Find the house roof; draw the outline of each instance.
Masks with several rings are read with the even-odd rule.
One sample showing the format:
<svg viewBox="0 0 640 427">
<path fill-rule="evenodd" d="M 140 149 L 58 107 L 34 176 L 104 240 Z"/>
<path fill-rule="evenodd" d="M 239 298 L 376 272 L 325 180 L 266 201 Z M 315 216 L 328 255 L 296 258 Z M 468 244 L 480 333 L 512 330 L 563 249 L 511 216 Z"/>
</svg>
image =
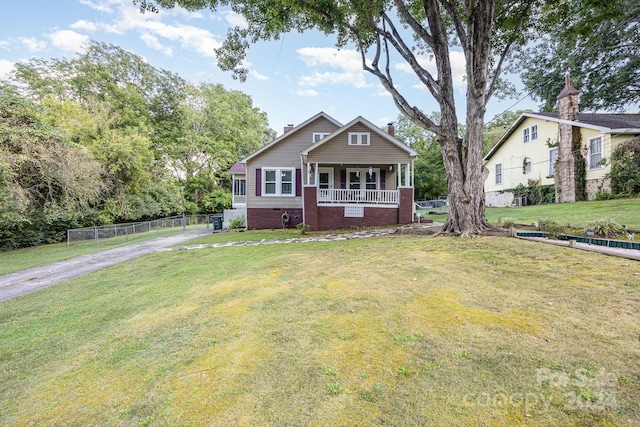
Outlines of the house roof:
<svg viewBox="0 0 640 427">
<path fill-rule="evenodd" d="M 229 173 L 234 174 L 242 174 L 246 173 L 246 167 L 239 161 L 238 160 L 228 171 Z"/>
<path fill-rule="evenodd" d="M 557 112 L 551 112 L 547 113 L 523 113 L 512 125 L 505 133 L 484 158 L 484 161 L 488 161 L 492 156 L 507 140 L 519 127 L 526 118 L 534 118 L 586 128 L 598 130 L 602 133 L 629 134 L 640 134 L 640 114 L 589 113 L 579 113 L 577 120 L 572 120 L 560 119 Z"/>
<path fill-rule="evenodd" d="M 320 112 L 302 123 L 296 126 L 289 131 L 283 134 L 270 143 L 264 146 L 255 152 L 240 161 L 241 163 L 246 164 L 247 161 L 251 159 L 274 146 L 287 137 L 288 137 L 297 132 L 308 124 L 316 120 L 321 117 L 326 119 L 334 124 L 339 128 L 343 126 L 342 124 L 330 116 L 323 112 Z"/>
<path fill-rule="evenodd" d="M 325 144 L 344 132 L 348 131 L 351 127 L 357 123 L 361 123 L 362 124 L 392 144 L 400 148 L 408 153 L 410 157 L 414 157 L 418 155 L 418 153 L 407 145 L 401 142 L 386 132 L 365 119 L 361 116 L 359 116 L 332 133 L 326 136 L 319 141 L 311 145 L 301 152 L 302 156 L 307 156 L 312 151 Z"/>
</svg>

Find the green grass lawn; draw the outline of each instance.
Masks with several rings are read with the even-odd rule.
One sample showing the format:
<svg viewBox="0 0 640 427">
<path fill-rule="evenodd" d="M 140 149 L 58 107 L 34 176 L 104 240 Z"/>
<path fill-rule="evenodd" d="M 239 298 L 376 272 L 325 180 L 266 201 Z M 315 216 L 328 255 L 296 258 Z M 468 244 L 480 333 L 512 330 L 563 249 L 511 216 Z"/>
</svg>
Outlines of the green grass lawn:
<svg viewBox="0 0 640 427">
<path fill-rule="evenodd" d="M 0 303 L 0 423 L 7 425 L 204 425 L 351 426 L 355 425 L 436 426 L 640 425 L 640 362 L 638 342 L 640 307 L 640 263 L 509 238 L 460 239 L 406 236 L 324 243 L 235 247 L 157 253 Z"/>
<path fill-rule="evenodd" d="M 541 218 L 553 218 L 561 224 L 569 224 L 584 227 L 590 222 L 605 218 L 614 219 L 621 225 L 625 225 L 634 230 L 640 230 L 640 198 L 632 199 L 611 200 L 603 201 L 591 201 L 572 203 L 539 205 L 520 207 L 496 208 L 486 208 L 486 218 L 493 224 L 498 224 L 500 218 L 515 218 L 517 223 L 526 224 L 537 222 Z"/>
<path fill-rule="evenodd" d="M 571 203 L 537 205 L 521 207 L 511 207 L 499 208 L 487 207 L 485 213 L 488 220 L 491 224 L 498 225 L 501 218 L 512 218 L 521 224 L 530 224 L 535 223 L 541 218 L 552 218 L 564 225 L 568 224 L 581 227 L 585 227 L 588 223 L 602 219 L 615 219 L 619 225 L 625 225 L 634 230 L 640 230 L 640 198 L 627 199 L 600 201 L 591 201 Z M 422 216 L 442 223 L 447 219 L 446 215 L 429 215 L 430 210 L 419 210 Z"/>
</svg>

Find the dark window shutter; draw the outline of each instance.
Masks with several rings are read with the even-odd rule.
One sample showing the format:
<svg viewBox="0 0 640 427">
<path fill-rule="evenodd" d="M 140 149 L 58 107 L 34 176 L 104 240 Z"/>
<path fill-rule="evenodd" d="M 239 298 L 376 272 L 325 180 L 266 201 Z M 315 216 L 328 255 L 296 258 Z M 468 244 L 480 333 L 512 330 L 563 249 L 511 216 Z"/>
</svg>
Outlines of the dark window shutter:
<svg viewBox="0 0 640 427">
<path fill-rule="evenodd" d="M 340 169 L 340 189 L 346 189 L 346 183 L 347 179 L 346 174 L 346 169 L 342 169 L 341 171 Z"/>
<path fill-rule="evenodd" d="M 295 175 L 296 183 L 296 196 L 301 196 L 302 194 L 302 173 L 301 169 L 297 168 L 296 171 L 296 177 Z"/>
<path fill-rule="evenodd" d="M 261 168 L 256 168 L 256 172 L 255 179 L 256 182 L 255 195 L 259 197 L 261 196 L 261 178 L 262 180 L 261 172 Z"/>
<path fill-rule="evenodd" d="M 382 169 L 380 171 L 380 190 L 386 190 L 386 170 Z"/>
</svg>

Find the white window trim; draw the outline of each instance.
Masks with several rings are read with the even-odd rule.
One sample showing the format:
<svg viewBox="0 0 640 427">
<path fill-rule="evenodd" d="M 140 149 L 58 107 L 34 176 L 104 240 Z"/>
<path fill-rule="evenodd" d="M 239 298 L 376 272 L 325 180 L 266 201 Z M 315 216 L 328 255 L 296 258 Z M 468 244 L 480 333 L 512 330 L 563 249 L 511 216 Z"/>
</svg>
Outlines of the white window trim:
<svg viewBox="0 0 640 427">
<path fill-rule="evenodd" d="M 348 135 L 348 145 L 366 145 L 370 145 L 371 138 L 370 136 L 370 132 L 349 132 Z M 363 135 L 367 135 L 367 142 L 363 144 L 362 139 Z M 352 142 L 352 136 L 357 136 L 357 142 L 354 144 Z"/>
<path fill-rule="evenodd" d="M 540 129 L 538 124 L 536 123 L 522 129 L 522 142 L 526 144 L 539 139 L 539 133 Z M 528 140 L 525 140 L 525 135 L 528 130 Z M 534 139 L 534 135 L 533 131 L 534 127 L 536 130 Z"/>
<path fill-rule="evenodd" d="M 329 133 L 327 132 L 314 132 L 312 136 L 312 143 L 314 143 L 318 142 L 324 138 L 325 137 L 329 135 Z M 319 137 L 317 140 L 316 137 Z"/>
<path fill-rule="evenodd" d="M 236 196 L 246 196 L 246 178 L 235 178 L 233 181 L 233 195 Z M 237 188 L 239 190 L 243 190 L 243 194 L 237 193 L 236 192 Z"/>
<path fill-rule="evenodd" d="M 296 169 L 289 167 L 267 167 L 262 169 L 262 190 L 261 195 L 267 197 L 296 197 Z M 281 175 L 283 171 L 290 171 L 292 177 L 291 186 L 292 190 L 291 194 L 285 193 L 284 195 L 281 191 L 282 185 Z M 266 175 L 267 171 L 276 171 L 276 193 L 272 194 L 266 192 Z"/>
<path fill-rule="evenodd" d="M 559 150 L 558 147 L 553 147 L 548 149 L 547 159 L 548 163 L 548 177 L 554 177 L 555 175 L 555 164 L 559 155 Z M 552 162 L 551 157 L 551 153 L 555 150 L 558 154 L 556 154 L 556 161 Z M 553 169 L 553 174 L 552 171 L 552 167 Z"/>
<path fill-rule="evenodd" d="M 504 180 L 503 178 L 504 170 L 502 163 L 496 163 L 494 168 L 495 180 L 494 178 L 495 185 L 502 185 Z M 500 175 L 497 174 L 497 169 L 499 165 L 500 167 Z M 500 177 L 500 181 L 498 181 L 498 177 Z"/>
<path fill-rule="evenodd" d="M 604 168 L 604 165 L 600 164 L 599 166 L 597 163 L 593 166 L 591 159 L 592 154 L 591 151 L 592 141 L 596 139 L 600 139 L 600 153 L 601 161 L 604 157 L 604 139 L 603 135 L 599 135 L 588 139 L 587 146 L 587 150 L 588 170 L 599 170 Z"/>
</svg>

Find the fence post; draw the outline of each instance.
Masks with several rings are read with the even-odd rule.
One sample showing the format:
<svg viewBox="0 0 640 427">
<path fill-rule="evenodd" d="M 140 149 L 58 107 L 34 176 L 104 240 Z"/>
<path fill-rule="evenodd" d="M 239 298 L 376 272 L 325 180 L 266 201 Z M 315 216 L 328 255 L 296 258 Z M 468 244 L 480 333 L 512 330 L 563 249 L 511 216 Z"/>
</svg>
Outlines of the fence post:
<svg viewBox="0 0 640 427">
<path fill-rule="evenodd" d="M 183 231 L 186 230 L 186 216 L 184 212 L 182 215 L 182 223 Z"/>
<path fill-rule="evenodd" d="M 98 245 L 98 228 L 96 227 L 94 227 L 95 237 L 96 245 Z"/>
</svg>

